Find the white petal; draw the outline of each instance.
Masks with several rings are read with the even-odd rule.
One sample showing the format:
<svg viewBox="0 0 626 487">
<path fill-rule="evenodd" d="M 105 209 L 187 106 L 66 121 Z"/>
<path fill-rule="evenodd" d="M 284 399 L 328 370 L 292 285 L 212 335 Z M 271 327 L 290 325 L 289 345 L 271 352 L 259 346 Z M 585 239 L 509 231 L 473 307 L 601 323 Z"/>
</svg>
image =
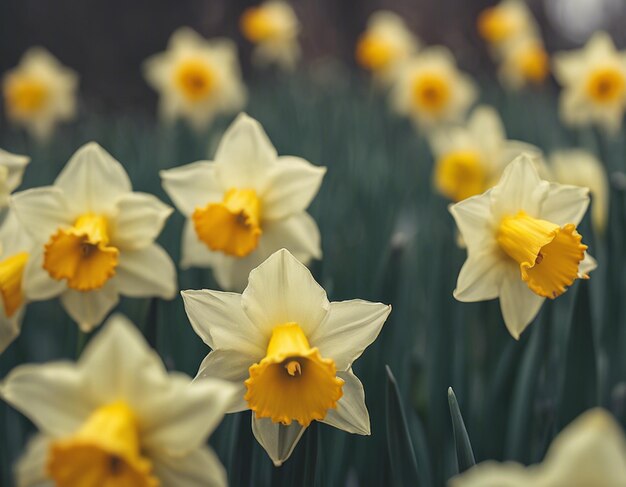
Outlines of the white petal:
<svg viewBox="0 0 626 487">
<path fill-rule="evenodd" d="M 579 263 L 578 276 L 580 278 L 587 278 L 589 273 L 597 268 L 597 261 L 585 251 L 583 260 Z"/>
<path fill-rule="evenodd" d="M 85 383 L 84 378 L 73 364 L 61 362 L 38 365 L 27 365 L 19 366 L 12 370 L 0 387 L 0 393 L 6 401 L 25 415 L 42 431 L 53 436 L 64 436 L 74 433 L 80 426 L 93 410 L 93 404 L 85 393 Z"/>
<path fill-rule="evenodd" d="M 43 247 L 39 247 L 30 254 L 23 275 L 23 288 L 25 296 L 30 300 L 45 300 L 50 299 L 64 292 L 67 288 L 65 280 L 56 280 L 50 277 L 49 273 L 43 268 Z"/>
<path fill-rule="evenodd" d="M 24 452 L 17 461 L 14 470 L 17 487 L 54 487 L 54 483 L 47 475 L 47 465 L 51 438 L 38 434 L 28 441 L 26 448 Z"/>
<path fill-rule="evenodd" d="M 185 216 L 189 216 L 199 207 L 203 207 L 208 203 L 212 201 L 220 201 L 223 199 L 224 189 L 218 184 L 215 173 L 215 163 L 204 161 L 200 161 L 160 172 L 163 187 L 176 206 Z"/>
<path fill-rule="evenodd" d="M 103 321 L 106 316 L 117 304 L 119 300 L 119 294 L 116 287 L 111 280 L 100 289 L 91 291 L 83 292 L 67 288 L 61 296 L 61 302 L 70 316 L 78 325 L 83 332 L 89 332 Z"/>
<path fill-rule="evenodd" d="M 201 267 L 209 267 L 215 264 L 218 259 L 218 254 L 210 250 L 204 242 L 200 241 L 195 230 L 192 220 L 187 219 L 184 224 L 181 248 L 181 259 L 180 266 L 183 270 L 194 266 Z"/>
<path fill-rule="evenodd" d="M 215 378 L 228 381 L 237 389 L 234 395 L 235 398 L 226 412 L 231 413 L 242 411 L 249 409 L 247 402 L 244 399 L 247 389 L 244 382 L 249 376 L 249 370 L 250 366 L 259 361 L 258 357 L 250 356 L 235 350 L 214 350 L 208 354 L 202 362 L 195 378 L 194 382 L 209 378 Z"/>
<path fill-rule="evenodd" d="M 280 423 L 273 423 L 270 419 L 266 418 L 258 419 L 253 415 L 252 422 L 252 430 L 255 437 L 268 454 L 276 467 L 280 466 L 289 458 L 305 430 L 300 424 L 294 421 L 291 425 L 287 426 Z"/>
<path fill-rule="evenodd" d="M 306 212 L 303 212 L 293 215 L 288 218 L 274 221 L 265 222 L 263 226 L 263 233 L 260 244 L 263 253 L 268 256 L 284 247 L 291 252 L 297 259 L 306 264 L 313 258 L 318 259 L 322 258 L 321 243 L 321 239 L 318 226 L 314 219 Z"/>
<path fill-rule="evenodd" d="M 273 169 L 269 180 L 268 187 L 262 198 L 263 204 L 263 220 L 269 220 L 281 219 L 290 215 L 304 211 L 309 205 L 319 190 L 326 168 L 318 167 L 299 157 L 286 156 L 278 158 L 278 162 Z"/>
<path fill-rule="evenodd" d="M 19 219 L 28 233 L 38 242 L 46 242 L 52 234 L 56 232 L 59 228 L 73 224 L 72 212 L 61 190 L 52 186 L 31 189 L 14 194 L 12 198 L 12 205 Z"/>
<path fill-rule="evenodd" d="M 500 258 L 501 250 L 494 246 L 486 246 L 486 248 L 470 253 L 459 274 L 456 287 L 453 294 L 457 300 L 465 302 L 472 302 L 490 300 L 498 297 L 503 279 L 506 274 L 506 269 Z"/>
<path fill-rule="evenodd" d="M 588 207 L 590 201 L 588 188 L 558 184 L 559 183 L 550 183 L 550 188 L 548 194 L 541 207 L 540 214 L 540 218 L 562 226 L 566 224 L 571 223 L 578 225 L 582 219 Z"/>
<path fill-rule="evenodd" d="M 225 349 L 236 350 L 253 357 L 260 358 L 264 357 L 267 339 L 249 320 L 242 307 L 242 295 L 226 292 L 203 290 L 187 290 L 181 292 L 184 302 L 185 310 L 194 330 L 208 346 L 214 349 Z M 252 365 L 256 360 L 254 360 L 248 364 Z"/>
<path fill-rule="evenodd" d="M 173 299 L 177 291 L 176 269 L 172 260 L 165 250 L 158 244 L 152 244 L 147 247 L 137 250 L 122 251 L 119 256 L 119 264 L 116 271 L 116 281 L 118 292 L 125 296 L 136 297 L 150 297 L 155 296 L 165 299 Z"/>
<path fill-rule="evenodd" d="M 20 333 L 21 326 L 21 322 L 23 315 L 23 307 L 21 310 L 17 310 L 15 315 L 13 317 L 9 318 L 5 315 L 4 310 L 0 311 L 0 355 L 9 346 Z"/>
<path fill-rule="evenodd" d="M 450 479 L 448 487 L 527 487 L 533 485 L 539 486 L 545 484 L 539 484 L 538 479 L 529 469 L 520 464 L 512 462 L 499 463 L 492 461 L 486 461 L 477 465 L 460 475 L 454 477 Z"/>
<path fill-rule="evenodd" d="M 380 303 L 375 303 L 356 299 L 348 301 L 330 303 L 330 308 L 325 320 L 308 336 L 311 346 L 319 348 L 321 355 L 326 358 L 330 358 L 334 361 L 338 371 L 346 371 L 352 364 L 377 337 L 391 310 L 391 306 Z"/>
<path fill-rule="evenodd" d="M 21 184 L 24 171 L 31 159 L 27 156 L 19 155 L 10 153 L 4 150 L 0 149 L 0 165 L 6 167 L 8 171 L 7 178 L 5 184 L 5 186 L 7 193 L 11 193 Z"/>
<path fill-rule="evenodd" d="M 343 395 L 337 404 L 337 408 L 328 410 L 326 416 L 322 422 L 350 433 L 364 435 L 371 435 L 369 414 L 365 402 L 365 395 L 363 386 L 359 379 L 353 373 L 351 369 L 347 371 L 338 373 L 338 376 L 345 381 L 342 389 Z"/>
<path fill-rule="evenodd" d="M 123 249 L 137 249 L 144 248 L 153 243 L 161 232 L 167 219 L 174 210 L 154 196 L 146 193 L 135 192 L 126 194 L 119 198 L 116 204 L 117 208 L 117 217 L 111 221 L 111 241 L 114 246 Z"/>
<path fill-rule="evenodd" d="M 277 154 L 261 125 L 257 121 L 242 113 L 236 119 L 226 131 L 217 149 L 215 157 L 216 167 L 215 165 L 216 175 L 221 186 L 225 188 L 248 188 L 263 193 L 268 181 L 270 170 L 276 163 Z"/>
<path fill-rule="evenodd" d="M 302 328 L 305 334 L 309 336 L 325 318 L 330 306 L 325 292 L 315 280 L 308 269 L 286 250 L 282 249 L 275 253 L 250 273 L 249 283 L 242 296 L 242 303 L 244 311 L 252 322 L 256 326 L 269 338 L 272 330 L 277 325 L 295 322 Z"/>
<path fill-rule="evenodd" d="M 482 250 L 485 246 L 492 245 L 495 241 L 495 234 L 494 225 L 491 207 L 491 190 L 488 190 L 486 193 L 468 198 L 456 204 L 449 206 L 449 210 L 454 218 L 465 244 L 468 248 Z"/>
<path fill-rule="evenodd" d="M 161 452 L 150 455 L 154 468 L 154 473 L 160 481 L 162 487 L 228 487 L 226 471 L 215 453 L 207 447 L 197 449 L 182 457 L 168 455 Z"/>
<path fill-rule="evenodd" d="M 55 181 L 55 186 L 60 188 L 64 192 L 70 207 L 98 213 L 106 213 L 111 210 L 117 198 L 132 190 L 130 179 L 121 164 L 95 142 L 91 142 L 80 148 L 72 157 L 61 172 Z"/>
<path fill-rule="evenodd" d="M 545 298 L 538 295 L 532 292 L 521 278 L 521 274 L 519 269 L 516 265 L 512 265 L 507 269 L 507 273 L 503 279 L 499 297 L 502 314 L 506 326 L 513 338 L 518 339 L 521 334 L 537 315 Z"/>
</svg>

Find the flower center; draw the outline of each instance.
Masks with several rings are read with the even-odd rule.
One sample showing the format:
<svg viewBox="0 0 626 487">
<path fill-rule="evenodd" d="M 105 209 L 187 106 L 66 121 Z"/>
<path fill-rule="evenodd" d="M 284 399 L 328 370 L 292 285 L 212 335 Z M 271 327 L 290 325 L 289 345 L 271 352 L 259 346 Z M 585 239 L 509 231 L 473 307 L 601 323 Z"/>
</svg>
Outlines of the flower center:
<svg viewBox="0 0 626 487">
<path fill-rule="evenodd" d="M 273 17 L 264 9 L 260 7 L 254 7 L 246 9 L 241 17 L 240 26 L 243 35 L 250 41 L 256 43 L 274 39 L 280 36 L 280 30 Z"/>
<path fill-rule="evenodd" d="M 45 106 L 49 93 L 47 86 L 40 80 L 34 77 L 25 75 L 15 75 L 8 78 L 5 90 L 5 100 L 9 114 L 16 117 L 26 117 L 35 115 Z"/>
<path fill-rule="evenodd" d="M 590 75 L 586 86 L 588 96 L 594 101 L 600 103 L 608 103 L 623 99 L 626 86 L 626 81 L 622 72 L 614 68 L 609 67 L 596 70 Z"/>
<path fill-rule="evenodd" d="M 209 203 L 205 208 L 197 208 L 193 213 L 192 218 L 198 238 L 202 241 L 213 251 L 220 251 L 236 257 L 244 257 L 256 249 L 262 232 L 260 225 L 260 202 L 255 191 L 250 189 L 231 189 L 225 193 L 223 201 L 219 203 Z"/>
<path fill-rule="evenodd" d="M 57 487 L 103 487 L 107 486 L 126 487 L 156 487 L 160 485 L 158 479 L 151 475 L 152 467 L 150 461 L 141 455 L 137 420 L 132 410 L 124 402 L 116 402 L 96 409 L 78 431 L 70 437 L 52 442 L 48 454 L 47 471 Z"/>
<path fill-rule="evenodd" d="M 311 348 L 303 331 L 297 323 L 288 323 L 274 328 L 267 349 L 266 356 L 258 363 L 249 368 L 250 377 L 245 381 L 247 392 L 244 398 L 255 413 L 257 418 L 271 418 L 272 422 L 288 425 L 295 421 L 306 427 L 314 420 L 323 420 L 329 408 L 336 408 L 337 402 L 342 396 L 342 388 L 344 381 L 336 376 L 336 368 L 333 360 L 322 358 L 317 348 Z"/>
<path fill-rule="evenodd" d="M 391 64 L 395 56 L 394 48 L 380 36 L 372 34 L 365 34 L 358 40 L 356 51 L 356 58 L 358 63 L 363 67 L 370 70 L 375 71 L 382 69 Z"/>
<path fill-rule="evenodd" d="M 446 155 L 437 161 L 435 169 L 435 184 L 438 190 L 445 196 L 454 201 L 460 201 L 466 198 L 482 193 L 486 188 L 486 182 L 487 176 L 478 154 L 472 151 L 455 151 Z"/>
<path fill-rule="evenodd" d="M 176 85 L 188 100 L 194 102 L 204 100 L 214 92 L 215 84 L 216 80 L 214 71 L 205 61 L 197 59 L 189 59 L 180 63 L 175 72 L 174 79 Z"/>
<path fill-rule="evenodd" d="M 520 70 L 525 79 L 529 80 L 535 83 L 540 83 L 545 80 L 549 72 L 549 58 L 545 50 L 539 45 L 533 44 L 523 49 L 518 59 Z"/>
<path fill-rule="evenodd" d="M 516 24 L 510 15 L 507 15 L 496 7 L 492 7 L 481 12 L 478 18 L 478 31 L 480 36 L 488 42 L 493 43 L 499 43 L 514 35 L 516 28 Z"/>
<path fill-rule="evenodd" d="M 109 246 L 108 227 L 105 217 L 90 213 L 78 217 L 73 227 L 66 229 L 60 229 L 53 235 L 45 246 L 43 267 L 51 277 L 57 280 L 67 279 L 68 286 L 79 291 L 89 291 L 100 288 L 115 274 L 118 263 L 119 252 L 117 248 Z"/>
<path fill-rule="evenodd" d="M 0 295 L 1 293 L 5 313 L 7 317 L 12 317 L 15 312 L 20 308 L 23 302 L 22 283 L 23 272 L 29 256 L 28 252 L 21 252 L 5 259 L 0 262 Z"/>
<path fill-rule="evenodd" d="M 447 104 L 451 95 L 448 81 L 442 75 L 434 73 L 425 73 L 415 78 L 413 85 L 413 95 L 414 103 L 420 108 L 429 112 L 440 112 Z"/>
<path fill-rule="evenodd" d="M 579 265 L 583 258 L 587 246 L 581 243 L 582 238 L 573 224 L 567 224 L 562 227 L 548 221 L 532 218 L 521 210 L 517 215 L 504 217 L 497 232 L 497 241 L 503 251 L 520 265 L 521 276 L 531 290 L 541 296 L 553 299 L 564 293 L 579 275 Z"/>
</svg>

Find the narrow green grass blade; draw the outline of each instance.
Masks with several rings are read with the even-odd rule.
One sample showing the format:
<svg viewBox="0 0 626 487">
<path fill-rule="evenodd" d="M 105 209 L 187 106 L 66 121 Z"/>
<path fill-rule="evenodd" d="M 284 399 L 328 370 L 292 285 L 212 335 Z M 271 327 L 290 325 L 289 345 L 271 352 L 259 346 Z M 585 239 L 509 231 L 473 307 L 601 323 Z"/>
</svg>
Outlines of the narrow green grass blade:
<svg viewBox="0 0 626 487">
<path fill-rule="evenodd" d="M 475 459 L 470 440 L 460 410 L 457 399 L 451 386 L 448 389 L 448 400 L 454 435 L 455 445 L 457 457 L 458 472 L 461 473 L 475 465 Z"/>
</svg>

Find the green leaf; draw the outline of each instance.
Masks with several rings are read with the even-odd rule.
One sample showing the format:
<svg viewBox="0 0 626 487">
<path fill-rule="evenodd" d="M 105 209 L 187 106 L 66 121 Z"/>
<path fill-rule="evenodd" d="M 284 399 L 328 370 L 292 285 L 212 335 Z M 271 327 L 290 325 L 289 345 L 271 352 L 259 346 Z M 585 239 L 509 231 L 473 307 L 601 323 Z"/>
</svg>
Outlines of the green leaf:
<svg viewBox="0 0 626 487">
<path fill-rule="evenodd" d="M 461 473 L 475 465 L 475 460 L 474 455 L 469 437 L 463 420 L 455 394 L 451 386 L 448 389 L 448 400 L 454 435 L 457 458 L 458 472 Z"/>
</svg>

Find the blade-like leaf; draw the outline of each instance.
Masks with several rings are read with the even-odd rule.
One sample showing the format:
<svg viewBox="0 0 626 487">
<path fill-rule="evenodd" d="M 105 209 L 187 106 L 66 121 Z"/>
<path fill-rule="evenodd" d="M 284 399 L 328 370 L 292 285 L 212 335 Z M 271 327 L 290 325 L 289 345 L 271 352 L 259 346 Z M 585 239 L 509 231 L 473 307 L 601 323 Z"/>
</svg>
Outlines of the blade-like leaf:
<svg viewBox="0 0 626 487">
<path fill-rule="evenodd" d="M 468 434 L 463 420 L 455 394 L 451 386 L 448 389 L 448 400 L 454 435 L 457 458 L 458 472 L 461 473 L 475 465 L 475 460 L 474 455 Z"/>
</svg>

